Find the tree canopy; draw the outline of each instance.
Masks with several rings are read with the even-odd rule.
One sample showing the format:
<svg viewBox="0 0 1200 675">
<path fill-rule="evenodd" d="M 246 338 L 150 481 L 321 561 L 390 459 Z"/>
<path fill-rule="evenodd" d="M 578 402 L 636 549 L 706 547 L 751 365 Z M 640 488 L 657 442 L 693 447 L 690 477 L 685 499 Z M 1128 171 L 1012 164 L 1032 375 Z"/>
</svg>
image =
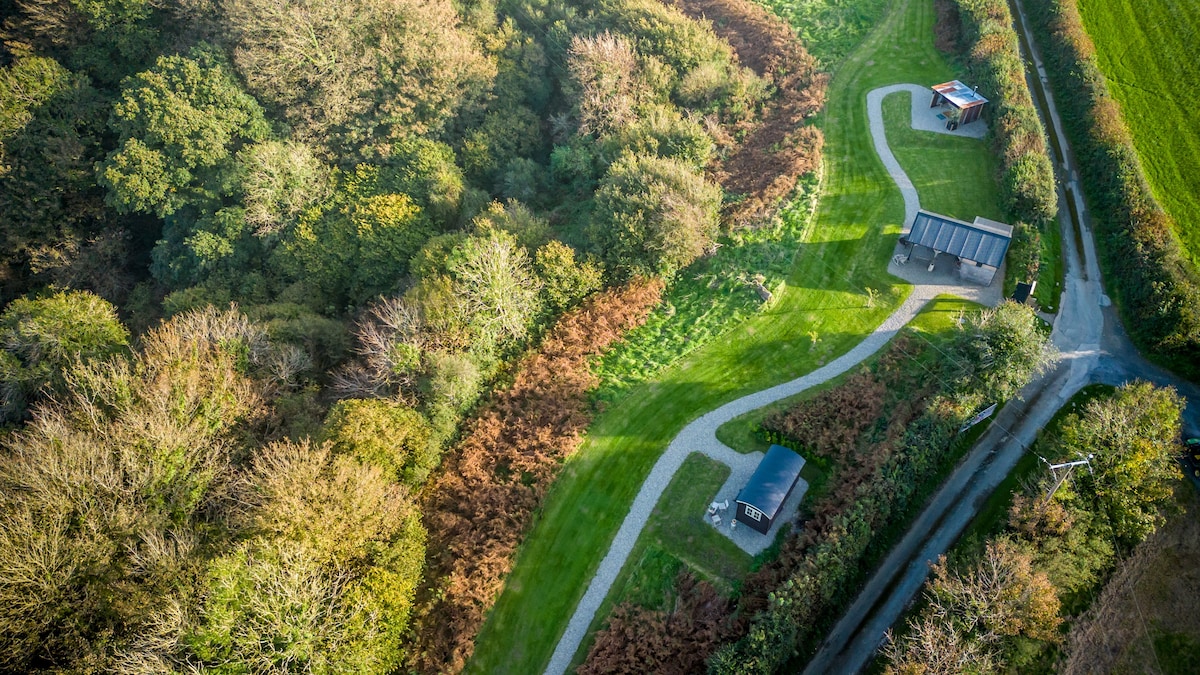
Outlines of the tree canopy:
<svg viewBox="0 0 1200 675">
<path fill-rule="evenodd" d="M 192 49 L 187 56 L 162 56 L 153 68 L 131 77 L 123 84 L 121 98 L 113 107 L 112 130 L 120 135 L 120 148 L 109 155 L 99 173 L 99 182 L 109 189 L 109 201 L 120 211 L 151 211 L 162 217 L 173 213 L 186 203 L 215 200 L 230 189 L 224 183 L 233 164 L 232 155 L 244 142 L 263 139 L 269 131 L 258 102 L 242 91 L 216 49 L 203 45 Z"/>
<path fill-rule="evenodd" d="M 1135 382 L 1122 387 L 1112 396 L 1093 400 L 1079 413 L 1072 415 L 1062 427 L 1062 452 L 1065 457 L 1092 456 L 1093 474 L 1080 479 L 1091 485 L 1101 510 L 1111 523 L 1118 542 L 1128 545 L 1141 541 L 1163 523 L 1163 510 L 1171 506 L 1174 482 L 1181 476 L 1175 458 L 1180 437 L 1180 416 L 1185 402 L 1173 389 L 1155 387 L 1147 382 Z"/>
<path fill-rule="evenodd" d="M 0 315 L 0 421 L 9 421 L 23 417 L 29 403 L 35 400 L 49 388 L 61 391 L 64 387 L 67 374 L 75 363 L 100 359 L 123 352 L 129 341 L 129 333 L 119 320 L 112 304 L 86 291 L 57 292 L 45 297 L 21 298 L 10 303 Z"/>
<path fill-rule="evenodd" d="M 720 190 L 677 160 L 641 155 L 626 155 L 612 165 L 597 191 L 598 218 L 593 227 L 593 236 L 600 244 L 610 270 L 621 276 L 640 274 L 671 276 L 703 254 L 714 243 L 719 224 Z"/>
</svg>

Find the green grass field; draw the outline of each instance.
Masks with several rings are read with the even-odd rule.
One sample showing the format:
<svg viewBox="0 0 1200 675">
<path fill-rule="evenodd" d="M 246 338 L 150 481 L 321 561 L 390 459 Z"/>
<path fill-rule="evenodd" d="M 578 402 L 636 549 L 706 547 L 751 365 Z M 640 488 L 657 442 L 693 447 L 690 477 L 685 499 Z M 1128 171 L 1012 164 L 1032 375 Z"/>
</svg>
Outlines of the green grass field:
<svg viewBox="0 0 1200 675">
<path fill-rule="evenodd" d="M 904 216 L 901 198 L 874 152 L 867 127 L 865 92 L 888 83 L 945 81 L 956 75 L 931 45 L 933 6 L 917 0 L 901 0 L 855 53 L 836 71 L 822 123 L 826 135 L 824 188 L 815 221 L 798 247 L 787 283 L 773 304 L 661 373 L 657 379 L 621 392 L 595 421 L 580 452 L 567 463 L 520 552 L 505 587 L 479 637 L 470 672 L 540 673 L 646 474 L 671 438 L 690 420 L 734 398 L 812 371 L 861 341 L 908 293 L 909 288 L 886 274 L 886 265 Z M 875 303 L 868 308 L 866 288 L 877 291 Z"/>
<path fill-rule="evenodd" d="M 897 159 L 918 190 L 922 208 L 971 222 L 976 215 L 1002 222 L 1006 219 L 999 205 L 999 190 L 995 181 L 996 161 L 983 140 L 915 130 L 911 128 L 911 96 L 902 92 L 886 96 L 882 106 L 889 145 Z"/>
<path fill-rule="evenodd" d="M 1195 103 L 1195 90 L 1200 81 L 1200 3 L 1177 0 L 1077 0 L 1086 29 L 1095 43 L 1098 61 L 1112 93 L 1121 107 L 1154 196 L 1177 223 L 1180 241 L 1193 262 L 1200 266 L 1200 108 Z"/>
<path fill-rule="evenodd" d="M 883 14 L 890 0 L 855 0 L 851 2 L 844 0 L 759 0 L 764 5 L 793 26 L 809 52 L 813 55 L 826 67 L 839 63 L 858 45 Z"/>
</svg>

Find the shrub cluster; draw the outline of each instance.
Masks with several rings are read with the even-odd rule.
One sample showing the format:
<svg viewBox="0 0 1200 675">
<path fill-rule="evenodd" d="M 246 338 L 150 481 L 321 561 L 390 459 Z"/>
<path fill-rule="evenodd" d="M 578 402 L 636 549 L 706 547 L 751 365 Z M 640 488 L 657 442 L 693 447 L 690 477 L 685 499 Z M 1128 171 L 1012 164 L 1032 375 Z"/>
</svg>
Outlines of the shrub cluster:
<svg viewBox="0 0 1200 675">
<path fill-rule="evenodd" d="M 715 33 L 732 45 L 740 62 L 771 81 L 780 94 L 769 105 L 759 125 L 749 129 L 744 140 L 723 162 L 717 170 L 726 193 L 740 196 L 727 205 L 726 217 L 734 227 L 759 221 L 793 191 L 799 177 L 819 170 L 824 139 L 819 129 L 804 122 L 824 106 L 829 76 L 796 36 L 791 26 L 777 16 L 750 0 L 678 0 L 677 5 L 690 17 L 711 19 Z M 764 154 L 769 154 L 772 168 L 769 172 L 761 170 Z"/>
<path fill-rule="evenodd" d="M 962 45 L 971 74 L 982 90 L 988 93 L 992 110 L 990 130 L 995 153 L 1000 159 L 1000 186 L 1006 209 L 1016 220 L 1038 226 L 1057 215 L 1057 197 L 1052 162 L 1048 154 L 1046 138 L 1027 84 L 1017 36 L 1008 4 L 1003 0 L 953 0 L 957 5 L 961 28 Z"/>
<path fill-rule="evenodd" d="M 1088 403 L 1079 414 L 1069 415 L 1038 441 L 1038 455 L 1064 460 L 1090 453 L 1093 470 L 1077 474 L 1054 490 L 1055 477 L 1042 472 L 1013 498 L 1005 529 L 982 544 L 969 538 L 949 563 L 943 555 L 926 587 L 924 608 L 908 621 L 907 630 L 885 650 L 889 673 L 946 672 L 940 665 L 969 662 L 987 671 L 1027 671 L 1062 639 L 1060 624 L 1084 608 L 1120 555 L 1147 537 L 1162 521 L 1162 510 L 1173 504 L 1173 488 L 1179 477 L 1175 459 L 1182 399 L 1172 391 L 1139 381 Z"/>
<path fill-rule="evenodd" d="M 513 554 L 566 457 L 576 450 L 591 419 L 586 394 L 596 383 L 587 361 L 642 321 L 661 297 L 661 280 L 636 280 L 623 288 L 603 292 L 560 319 L 537 350 L 520 361 L 511 386 L 500 392 L 476 415 L 459 447 L 449 455 L 427 492 L 424 509 L 430 533 L 428 599 L 422 606 L 413 665 L 425 671 L 459 671 L 471 654 L 476 636 L 511 567 Z"/>
<path fill-rule="evenodd" d="M 1058 99 L 1066 133 L 1071 138 L 1099 238 L 1102 261 L 1131 337 L 1144 349 L 1188 377 L 1200 376 L 1200 275 L 1186 260 L 1173 233 L 1175 225 L 1154 199 L 1145 180 L 1129 131 L 1122 121 L 1119 107 L 1109 94 L 1104 77 L 1096 61 L 1094 46 L 1085 30 L 1074 0 L 1058 0 L 1031 4 L 1027 8 L 1044 55 L 1049 76 L 1060 95 Z"/>
<path fill-rule="evenodd" d="M 597 633 L 585 663 L 576 670 L 577 675 L 638 675 L 649 671 L 665 675 L 686 675 L 700 671 L 708 654 L 733 634 L 732 603 L 707 582 L 696 580 L 690 573 L 682 572 L 676 580 L 677 600 L 671 612 L 656 611 L 625 603 L 614 608 L 605 628 Z"/>
</svg>

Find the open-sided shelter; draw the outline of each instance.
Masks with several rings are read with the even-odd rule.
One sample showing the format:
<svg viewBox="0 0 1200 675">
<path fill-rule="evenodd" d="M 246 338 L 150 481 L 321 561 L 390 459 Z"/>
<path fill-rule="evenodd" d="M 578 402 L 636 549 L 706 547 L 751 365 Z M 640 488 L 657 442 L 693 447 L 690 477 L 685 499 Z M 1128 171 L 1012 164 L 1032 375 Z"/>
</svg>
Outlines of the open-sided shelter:
<svg viewBox="0 0 1200 675">
<path fill-rule="evenodd" d="M 735 500 L 737 507 L 735 519 L 763 534 L 767 534 L 798 479 L 805 460 L 789 448 L 772 444 L 745 486 L 738 494 Z"/>
<path fill-rule="evenodd" d="M 910 230 L 900 241 L 909 247 L 908 259 L 912 259 L 914 248 L 923 247 L 932 251 L 930 268 L 932 269 L 932 259 L 943 253 L 955 256 L 959 263 L 959 277 L 985 286 L 990 285 L 1010 246 L 1013 232 L 1012 226 L 980 217 L 970 223 L 939 214 L 919 210 Z M 963 262 L 974 263 L 969 266 Z"/>
<path fill-rule="evenodd" d="M 947 105 L 959 111 L 958 123 L 965 125 L 977 120 L 980 116 L 984 107 L 988 100 L 982 96 L 975 90 L 956 80 L 932 86 L 933 96 L 930 108 Z"/>
</svg>

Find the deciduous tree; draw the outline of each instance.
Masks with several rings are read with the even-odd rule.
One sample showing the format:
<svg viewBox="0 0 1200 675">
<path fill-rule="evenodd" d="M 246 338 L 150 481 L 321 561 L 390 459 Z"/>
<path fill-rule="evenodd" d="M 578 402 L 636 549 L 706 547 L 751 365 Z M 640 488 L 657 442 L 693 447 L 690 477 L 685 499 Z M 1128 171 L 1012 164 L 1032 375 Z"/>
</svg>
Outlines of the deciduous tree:
<svg viewBox="0 0 1200 675">
<path fill-rule="evenodd" d="M 224 0 L 221 4 L 225 26 L 233 42 L 235 63 L 255 94 L 279 109 L 304 139 L 319 145 L 334 146 L 351 155 L 378 157 L 389 153 L 391 143 L 411 135 L 437 134 L 463 104 L 482 94 L 496 70 L 460 25 L 456 12 L 448 0 L 355 0 L 349 3 L 337 0 Z"/>
<path fill-rule="evenodd" d="M 67 372 L 76 360 L 89 361 L 120 353 L 128 346 L 129 334 L 117 318 L 115 306 L 87 291 L 72 291 L 41 297 L 21 298 L 10 303 L 0 315 L 0 421 L 11 421 L 24 416 L 28 405 L 49 389 L 64 390 Z"/>
<path fill-rule="evenodd" d="M 954 343 L 949 366 L 957 378 L 971 389 L 986 393 L 991 400 L 1004 401 L 1014 396 L 1023 384 L 1042 371 L 1053 361 L 1054 351 L 1039 320 L 1031 308 L 1006 300 L 996 307 L 968 317 Z"/>
<path fill-rule="evenodd" d="M 1157 388 L 1147 382 L 1135 382 L 1122 387 L 1112 396 L 1092 400 L 1080 414 L 1071 416 L 1062 426 L 1063 456 L 1092 455 L 1093 475 L 1079 477 L 1083 485 L 1092 487 L 1102 511 L 1111 523 L 1117 542 L 1130 547 L 1153 532 L 1163 521 L 1162 513 L 1172 502 L 1173 486 L 1180 474 L 1175 460 L 1180 432 L 1180 417 L 1184 402 L 1172 388 Z"/>
<path fill-rule="evenodd" d="M 125 81 L 120 99 L 115 105 L 112 120 L 113 131 L 120 135 L 120 145 L 99 168 L 98 182 L 109 190 L 109 203 L 123 211 L 146 211 L 165 217 L 186 204 L 211 203 L 230 190 L 224 183 L 234 166 L 233 155 L 244 142 L 263 139 L 269 132 L 261 109 L 254 99 L 241 90 L 216 48 L 202 44 L 185 55 L 160 56 L 154 67 Z"/>
<path fill-rule="evenodd" d="M 611 165 L 596 194 L 597 215 L 591 229 L 591 235 L 612 273 L 619 277 L 641 274 L 671 276 L 703 254 L 714 242 L 719 226 L 720 190 L 681 161 L 650 156 L 626 155 Z"/>
<path fill-rule="evenodd" d="M 349 399 L 340 401 L 332 407 L 324 423 L 324 438 L 330 442 L 334 451 L 352 456 L 363 462 L 381 468 L 386 475 L 414 489 L 420 486 L 437 460 L 437 447 L 433 441 L 428 423 L 418 412 L 400 403 L 384 399 Z"/>
</svg>

